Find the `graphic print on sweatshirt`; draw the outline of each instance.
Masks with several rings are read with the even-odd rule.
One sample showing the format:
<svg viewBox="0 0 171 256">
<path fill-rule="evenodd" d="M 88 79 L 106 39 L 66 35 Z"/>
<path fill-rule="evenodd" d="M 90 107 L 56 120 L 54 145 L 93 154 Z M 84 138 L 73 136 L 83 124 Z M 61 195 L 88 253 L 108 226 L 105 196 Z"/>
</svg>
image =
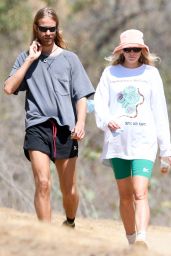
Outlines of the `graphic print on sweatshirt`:
<svg viewBox="0 0 171 256">
<path fill-rule="evenodd" d="M 133 86 L 127 86 L 123 91 L 118 94 L 117 101 L 121 104 L 125 114 L 121 116 L 125 116 L 128 117 L 133 118 L 137 117 L 138 113 L 138 106 L 142 104 L 143 104 L 144 100 L 144 96 L 140 93 L 139 88 L 137 88 Z"/>
</svg>

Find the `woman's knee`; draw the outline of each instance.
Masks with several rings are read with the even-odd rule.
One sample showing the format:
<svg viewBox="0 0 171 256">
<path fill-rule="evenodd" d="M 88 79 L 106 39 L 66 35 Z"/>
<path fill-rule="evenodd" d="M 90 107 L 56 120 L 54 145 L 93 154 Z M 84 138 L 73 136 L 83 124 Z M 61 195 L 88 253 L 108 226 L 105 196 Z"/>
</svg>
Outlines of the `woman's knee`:
<svg viewBox="0 0 171 256">
<path fill-rule="evenodd" d="M 148 194 L 146 190 L 141 190 L 143 191 L 134 191 L 134 199 L 137 200 L 143 200 L 147 199 L 147 194 Z"/>
<path fill-rule="evenodd" d="M 133 201 L 133 194 L 131 193 L 127 194 L 124 194 L 120 195 L 120 201 L 122 205 L 128 205 L 132 203 Z"/>
<path fill-rule="evenodd" d="M 133 179 L 133 189 L 134 199 L 137 200 L 143 200 L 147 199 L 148 195 L 148 188 L 149 180 L 147 178 L 140 176 L 135 176 Z"/>
</svg>

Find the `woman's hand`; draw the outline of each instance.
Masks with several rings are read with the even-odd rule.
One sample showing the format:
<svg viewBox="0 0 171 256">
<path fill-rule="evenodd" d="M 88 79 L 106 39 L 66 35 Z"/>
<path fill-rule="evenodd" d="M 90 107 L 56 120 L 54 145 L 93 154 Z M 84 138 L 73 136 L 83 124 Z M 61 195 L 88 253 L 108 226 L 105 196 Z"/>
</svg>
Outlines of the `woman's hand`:
<svg viewBox="0 0 171 256">
<path fill-rule="evenodd" d="M 112 131 L 116 131 L 118 129 L 122 127 L 118 126 L 120 125 L 115 122 L 116 121 L 111 120 L 108 124 L 108 128 Z"/>
<path fill-rule="evenodd" d="M 171 167 L 171 156 L 167 156 L 169 157 L 160 157 L 160 172 L 163 174 L 168 174 Z"/>
</svg>

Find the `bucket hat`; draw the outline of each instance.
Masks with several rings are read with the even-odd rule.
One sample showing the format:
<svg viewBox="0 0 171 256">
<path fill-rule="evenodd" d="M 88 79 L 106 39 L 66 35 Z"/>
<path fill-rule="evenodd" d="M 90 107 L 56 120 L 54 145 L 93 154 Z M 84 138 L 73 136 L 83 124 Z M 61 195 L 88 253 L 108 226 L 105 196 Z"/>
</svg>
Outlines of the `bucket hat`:
<svg viewBox="0 0 171 256">
<path fill-rule="evenodd" d="M 125 48 L 129 48 L 134 47 L 143 48 L 148 52 L 149 52 L 149 48 L 144 42 L 143 37 L 143 33 L 141 31 L 134 29 L 130 29 L 125 31 L 120 34 L 120 42 L 118 46 L 114 49 L 113 54 Z"/>
</svg>

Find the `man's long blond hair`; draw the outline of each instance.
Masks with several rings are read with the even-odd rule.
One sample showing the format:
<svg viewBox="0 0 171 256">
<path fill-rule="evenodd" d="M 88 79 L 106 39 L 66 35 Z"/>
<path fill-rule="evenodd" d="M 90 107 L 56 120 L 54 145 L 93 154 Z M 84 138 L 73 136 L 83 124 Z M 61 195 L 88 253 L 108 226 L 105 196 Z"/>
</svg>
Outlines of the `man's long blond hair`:
<svg viewBox="0 0 171 256">
<path fill-rule="evenodd" d="M 40 9 L 36 14 L 33 23 L 32 40 L 33 42 L 36 38 L 37 40 L 37 35 L 36 26 L 39 24 L 39 20 L 45 17 L 49 17 L 55 21 L 56 23 L 56 35 L 54 39 L 55 44 L 62 48 L 66 48 L 66 43 L 65 43 L 61 33 L 59 30 L 59 21 L 58 17 L 56 13 L 53 9 L 49 7 L 47 7 Z"/>
</svg>

